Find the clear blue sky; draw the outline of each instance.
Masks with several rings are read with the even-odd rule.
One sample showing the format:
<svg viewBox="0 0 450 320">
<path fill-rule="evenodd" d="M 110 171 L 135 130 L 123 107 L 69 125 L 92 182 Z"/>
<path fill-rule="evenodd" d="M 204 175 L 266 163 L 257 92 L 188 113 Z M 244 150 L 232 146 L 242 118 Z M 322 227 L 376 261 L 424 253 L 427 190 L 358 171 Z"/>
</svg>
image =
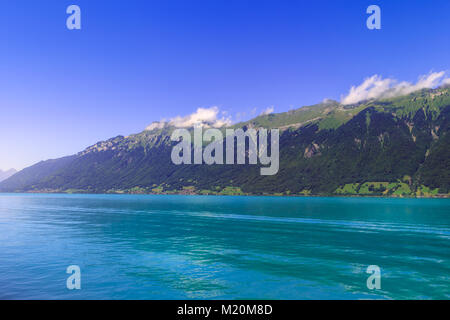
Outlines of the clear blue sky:
<svg viewBox="0 0 450 320">
<path fill-rule="evenodd" d="M 319 102 L 326 98 L 338 99 L 349 90 L 350 86 L 360 84 L 364 78 L 375 74 L 413 82 L 418 76 L 433 71 L 448 70 L 450 59 L 450 0 L 418 1 L 413 0 L 365 1 L 321 1 L 171 0 L 136 1 L 132 0 L 38 0 L 0 0 L 0 169 L 22 168 L 38 161 L 75 153 L 94 143 L 120 134 L 125 135 L 139 132 L 153 121 L 192 113 L 199 107 L 217 106 L 234 117 L 239 112 L 245 112 L 248 119 L 254 107 L 260 111 L 272 105 L 277 112 Z M 82 12 L 82 31 L 69 31 L 66 27 L 66 7 L 71 4 L 80 5 Z M 374 31 L 366 29 L 366 8 L 371 4 L 380 5 L 382 12 L 382 29 Z"/>
</svg>

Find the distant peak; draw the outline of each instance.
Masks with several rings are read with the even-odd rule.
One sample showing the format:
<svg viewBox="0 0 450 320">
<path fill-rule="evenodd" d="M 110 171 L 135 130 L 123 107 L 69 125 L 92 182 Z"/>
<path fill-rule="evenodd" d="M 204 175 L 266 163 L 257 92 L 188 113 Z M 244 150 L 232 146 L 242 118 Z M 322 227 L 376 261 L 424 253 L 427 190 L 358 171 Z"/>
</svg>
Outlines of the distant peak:
<svg viewBox="0 0 450 320">
<path fill-rule="evenodd" d="M 11 168 L 7 170 L 1 170 L 0 168 L 0 172 L 9 173 L 15 173 L 19 171 L 15 170 L 17 169 Z"/>
<path fill-rule="evenodd" d="M 0 168 L 0 182 L 5 180 L 17 173 L 17 170 L 13 169 L 8 169 L 10 170 L 2 171 Z"/>
</svg>

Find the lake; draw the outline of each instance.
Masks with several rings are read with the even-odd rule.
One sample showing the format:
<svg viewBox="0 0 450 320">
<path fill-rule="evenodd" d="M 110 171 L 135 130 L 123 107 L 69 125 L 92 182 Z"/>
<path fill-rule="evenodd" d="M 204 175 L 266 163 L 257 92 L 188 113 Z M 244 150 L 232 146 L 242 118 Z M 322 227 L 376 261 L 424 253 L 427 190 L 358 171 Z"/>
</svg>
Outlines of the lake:
<svg viewBox="0 0 450 320">
<path fill-rule="evenodd" d="M 265 197 L 223 196 L 12 194 L 11 194 L 0 194 L 0 299 L 450 299 L 450 199 L 329 198 L 317 197 Z M 66 288 L 67 266 L 78 265 L 81 271 L 81 290 L 70 290 Z M 366 271 L 371 264 L 380 267 L 381 289 L 369 289 L 366 283 L 369 275 Z"/>
</svg>

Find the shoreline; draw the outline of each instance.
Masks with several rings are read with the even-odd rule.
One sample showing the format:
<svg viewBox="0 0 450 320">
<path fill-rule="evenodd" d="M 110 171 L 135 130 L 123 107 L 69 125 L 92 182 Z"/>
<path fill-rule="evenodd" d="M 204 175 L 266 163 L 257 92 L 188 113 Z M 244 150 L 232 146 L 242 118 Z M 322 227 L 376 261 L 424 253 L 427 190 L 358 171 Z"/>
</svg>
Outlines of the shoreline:
<svg viewBox="0 0 450 320">
<path fill-rule="evenodd" d="M 129 192 L 75 192 L 53 191 L 47 190 L 45 191 L 33 191 L 11 192 L 0 192 L 0 195 L 5 194 L 64 194 L 69 195 L 73 194 L 78 195 L 150 195 L 162 196 L 167 195 L 201 196 L 216 196 L 225 197 L 229 196 L 252 197 L 316 197 L 339 198 L 374 198 L 397 199 L 450 199 L 450 194 L 442 194 L 431 196 L 418 196 L 404 195 L 400 196 L 396 195 L 368 195 L 346 194 L 310 194 L 306 195 L 302 194 L 292 194 L 288 195 L 272 194 L 204 194 L 180 192 L 162 193 L 147 193 L 137 192 L 135 193 Z"/>
</svg>

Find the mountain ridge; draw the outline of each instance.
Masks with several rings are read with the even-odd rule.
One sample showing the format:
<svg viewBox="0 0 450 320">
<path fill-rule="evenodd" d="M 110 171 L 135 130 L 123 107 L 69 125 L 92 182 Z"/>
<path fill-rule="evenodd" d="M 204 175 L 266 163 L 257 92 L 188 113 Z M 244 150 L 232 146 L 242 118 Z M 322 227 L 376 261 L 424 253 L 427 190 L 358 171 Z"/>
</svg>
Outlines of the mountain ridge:
<svg viewBox="0 0 450 320">
<path fill-rule="evenodd" d="M 169 137 L 175 127 L 168 124 L 153 125 L 150 129 L 126 137 L 119 136 L 97 143 L 72 156 L 41 162 L 23 170 L 12 177 L 0 183 L 0 192 L 77 192 L 100 193 L 143 193 L 232 194 L 309 195 L 372 195 L 395 196 L 448 196 L 450 189 L 450 87 L 441 87 L 436 89 L 423 89 L 407 95 L 388 99 L 370 100 L 351 105 L 344 105 L 335 101 L 328 101 L 277 114 L 262 115 L 250 120 L 234 124 L 229 128 L 280 128 L 280 172 L 272 177 L 261 177 L 258 173 L 259 166 L 243 165 L 226 166 L 216 165 L 173 165 L 170 160 L 171 149 L 174 144 Z"/>
<path fill-rule="evenodd" d="M 19 172 L 13 168 L 10 169 L 5 171 L 0 170 L 0 182 L 5 180 L 12 176 L 16 173 Z"/>
</svg>

